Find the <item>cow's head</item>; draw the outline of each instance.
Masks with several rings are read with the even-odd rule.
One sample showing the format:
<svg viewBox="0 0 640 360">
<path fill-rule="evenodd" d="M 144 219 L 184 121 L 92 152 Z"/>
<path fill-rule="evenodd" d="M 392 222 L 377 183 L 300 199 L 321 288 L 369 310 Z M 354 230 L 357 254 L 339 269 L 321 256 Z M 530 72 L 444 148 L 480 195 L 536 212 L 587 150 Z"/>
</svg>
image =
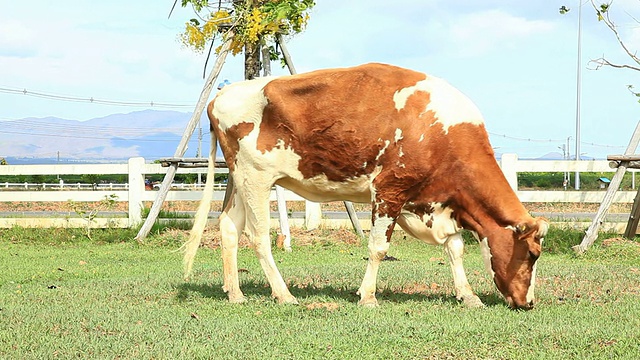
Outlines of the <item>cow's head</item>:
<svg viewBox="0 0 640 360">
<path fill-rule="evenodd" d="M 539 218 L 511 226 L 507 226 L 491 233 L 487 237 L 479 239 L 482 246 L 482 254 L 488 271 L 492 276 L 497 287 L 511 307 L 515 309 L 531 309 L 534 304 L 534 292 L 536 272 L 536 262 L 541 253 L 541 244 L 549 226 L 546 219 Z"/>
</svg>

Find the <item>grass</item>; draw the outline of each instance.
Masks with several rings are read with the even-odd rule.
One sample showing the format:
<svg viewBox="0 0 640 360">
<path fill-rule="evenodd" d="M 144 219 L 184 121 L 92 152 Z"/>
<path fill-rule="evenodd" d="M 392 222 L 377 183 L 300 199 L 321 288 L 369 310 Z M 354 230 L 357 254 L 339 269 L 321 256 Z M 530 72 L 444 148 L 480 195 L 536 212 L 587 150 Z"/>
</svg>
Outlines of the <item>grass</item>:
<svg viewBox="0 0 640 360">
<path fill-rule="evenodd" d="M 389 254 L 401 260 L 382 263 L 379 282 L 379 309 L 360 309 L 355 293 L 365 269 L 366 246 L 324 241 L 295 248 L 292 254 L 274 250 L 274 258 L 301 306 L 280 306 L 273 302 L 264 276 L 251 249 L 242 248 L 239 255 L 241 286 L 249 301 L 242 305 L 229 304 L 221 287 L 221 263 L 219 249 L 202 248 L 196 257 L 195 272 L 190 282 L 181 281 L 181 255 L 173 252 L 184 238 L 175 232 L 157 233 L 142 246 L 131 240 L 136 231 L 108 230 L 94 233 L 94 241 L 88 241 L 81 231 L 70 229 L 14 229 L 0 233 L 0 359 L 84 358 L 161 359 L 243 359 L 266 358 L 301 359 L 443 359 L 638 358 L 640 354 L 640 245 L 629 241 L 600 241 L 583 256 L 576 257 L 557 244 L 577 236 L 567 230 L 554 230 L 544 242 L 559 248 L 541 256 L 536 293 L 538 300 L 536 308 L 530 312 L 510 311 L 484 272 L 477 245 L 468 245 L 465 263 L 470 282 L 487 307 L 483 309 L 467 309 L 455 300 L 450 270 L 441 248 L 397 237 Z"/>
</svg>

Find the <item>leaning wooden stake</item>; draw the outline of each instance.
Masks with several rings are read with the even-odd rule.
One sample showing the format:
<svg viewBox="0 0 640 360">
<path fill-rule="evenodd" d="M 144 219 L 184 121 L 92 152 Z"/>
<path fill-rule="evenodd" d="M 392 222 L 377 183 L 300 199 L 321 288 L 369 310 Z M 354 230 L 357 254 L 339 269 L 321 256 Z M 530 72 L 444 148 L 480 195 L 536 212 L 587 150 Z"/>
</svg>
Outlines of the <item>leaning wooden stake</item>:
<svg viewBox="0 0 640 360">
<path fill-rule="evenodd" d="M 572 248 L 576 254 L 582 254 L 594 243 L 597 237 L 599 229 L 609 208 L 612 203 L 616 193 L 621 184 L 626 168 L 626 164 L 621 163 L 616 172 L 612 180 L 601 204 L 595 216 L 582 241 L 579 245 L 573 246 Z M 630 155 L 635 153 L 637 147 L 640 142 L 640 121 L 638 123 L 631 140 L 625 152 L 625 155 Z"/>
<path fill-rule="evenodd" d="M 197 103 L 193 114 L 184 132 L 181 140 L 175 152 L 174 157 L 182 157 L 187 149 L 188 142 L 196 127 L 201 117 L 203 110 L 205 107 L 214 84 L 224 64 L 227 55 L 230 49 L 233 33 L 229 31 L 215 64 L 210 74 L 205 83 L 198 102 Z M 144 223 L 137 235 L 135 239 L 139 242 L 143 241 L 149 233 L 156 220 L 161 208 L 170 188 L 178 168 L 178 162 L 171 164 L 168 169 L 156 198 Z M 207 179 L 207 181 L 213 181 L 213 179 Z"/>
<path fill-rule="evenodd" d="M 633 239 L 636 234 L 640 220 L 640 188 L 636 194 L 630 215 L 625 231 L 624 236 L 629 239 Z"/>
<path fill-rule="evenodd" d="M 349 201 L 344 201 L 344 204 L 350 219 L 354 228 L 356 232 L 359 236 L 364 238 L 364 233 L 362 229 L 361 225 L 357 217 L 357 214 L 354 208 L 352 203 Z M 290 54 L 282 38 L 281 34 L 277 34 L 276 37 L 282 51 L 283 56 L 290 73 L 293 75 L 297 73 L 292 61 Z M 285 243 L 285 248 L 287 246 Z"/>
</svg>

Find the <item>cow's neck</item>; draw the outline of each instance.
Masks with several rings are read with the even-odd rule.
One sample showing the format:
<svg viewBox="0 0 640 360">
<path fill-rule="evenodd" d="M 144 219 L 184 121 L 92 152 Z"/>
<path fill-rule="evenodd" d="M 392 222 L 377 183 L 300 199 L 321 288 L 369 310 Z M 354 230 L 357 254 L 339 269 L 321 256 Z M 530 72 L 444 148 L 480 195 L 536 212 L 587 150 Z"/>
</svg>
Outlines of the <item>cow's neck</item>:
<svg viewBox="0 0 640 360">
<path fill-rule="evenodd" d="M 479 234 L 485 236 L 499 228 L 504 228 L 508 226 L 514 226 L 524 221 L 530 220 L 530 216 L 509 185 L 495 161 L 491 158 L 493 165 L 486 164 L 477 168 L 473 178 L 466 178 L 467 191 L 457 191 L 452 200 L 459 223 L 465 227 L 475 231 Z"/>
<path fill-rule="evenodd" d="M 422 193 L 425 198 L 432 198 L 446 206 L 450 206 L 454 211 L 453 215 L 461 226 L 485 236 L 494 231 L 532 219 L 508 183 L 496 161 L 494 153 L 489 143 L 476 140 L 488 137 L 483 126 L 462 126 L 450 129 L 449 136 L 441 139 L 450 146 L 433 153 L 447 154 L 440 161 L 439 167 L 432 172 L 433 177 Z"/>
</svg>

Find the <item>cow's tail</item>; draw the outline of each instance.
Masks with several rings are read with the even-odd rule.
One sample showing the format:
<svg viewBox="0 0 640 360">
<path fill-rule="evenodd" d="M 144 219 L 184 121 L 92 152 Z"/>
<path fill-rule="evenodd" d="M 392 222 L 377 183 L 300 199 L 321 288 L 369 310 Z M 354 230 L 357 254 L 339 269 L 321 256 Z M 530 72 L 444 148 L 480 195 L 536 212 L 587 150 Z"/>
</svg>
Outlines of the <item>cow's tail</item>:
<svg viewBox="0 0 640 360">
<path fill-rule="evenodd" d="M 203 233 L 206 226 L 213 196 L 213 192 L 215 169 L 215 160 L 217 148 L 217 139 L 213 130 L 211 132 L 211 148 L 208 160 L 208 168 L 205 188 L 203 192 L 203 196 L 201 200 L 195 216 L 194 223 L 188 241 L 183 244 L 181 248 L 184 253 L 183 263 L 184 267 L 184 276 L 187 280 L 191 273 L 195 256 L 200 245 Z"/>
</svg>

